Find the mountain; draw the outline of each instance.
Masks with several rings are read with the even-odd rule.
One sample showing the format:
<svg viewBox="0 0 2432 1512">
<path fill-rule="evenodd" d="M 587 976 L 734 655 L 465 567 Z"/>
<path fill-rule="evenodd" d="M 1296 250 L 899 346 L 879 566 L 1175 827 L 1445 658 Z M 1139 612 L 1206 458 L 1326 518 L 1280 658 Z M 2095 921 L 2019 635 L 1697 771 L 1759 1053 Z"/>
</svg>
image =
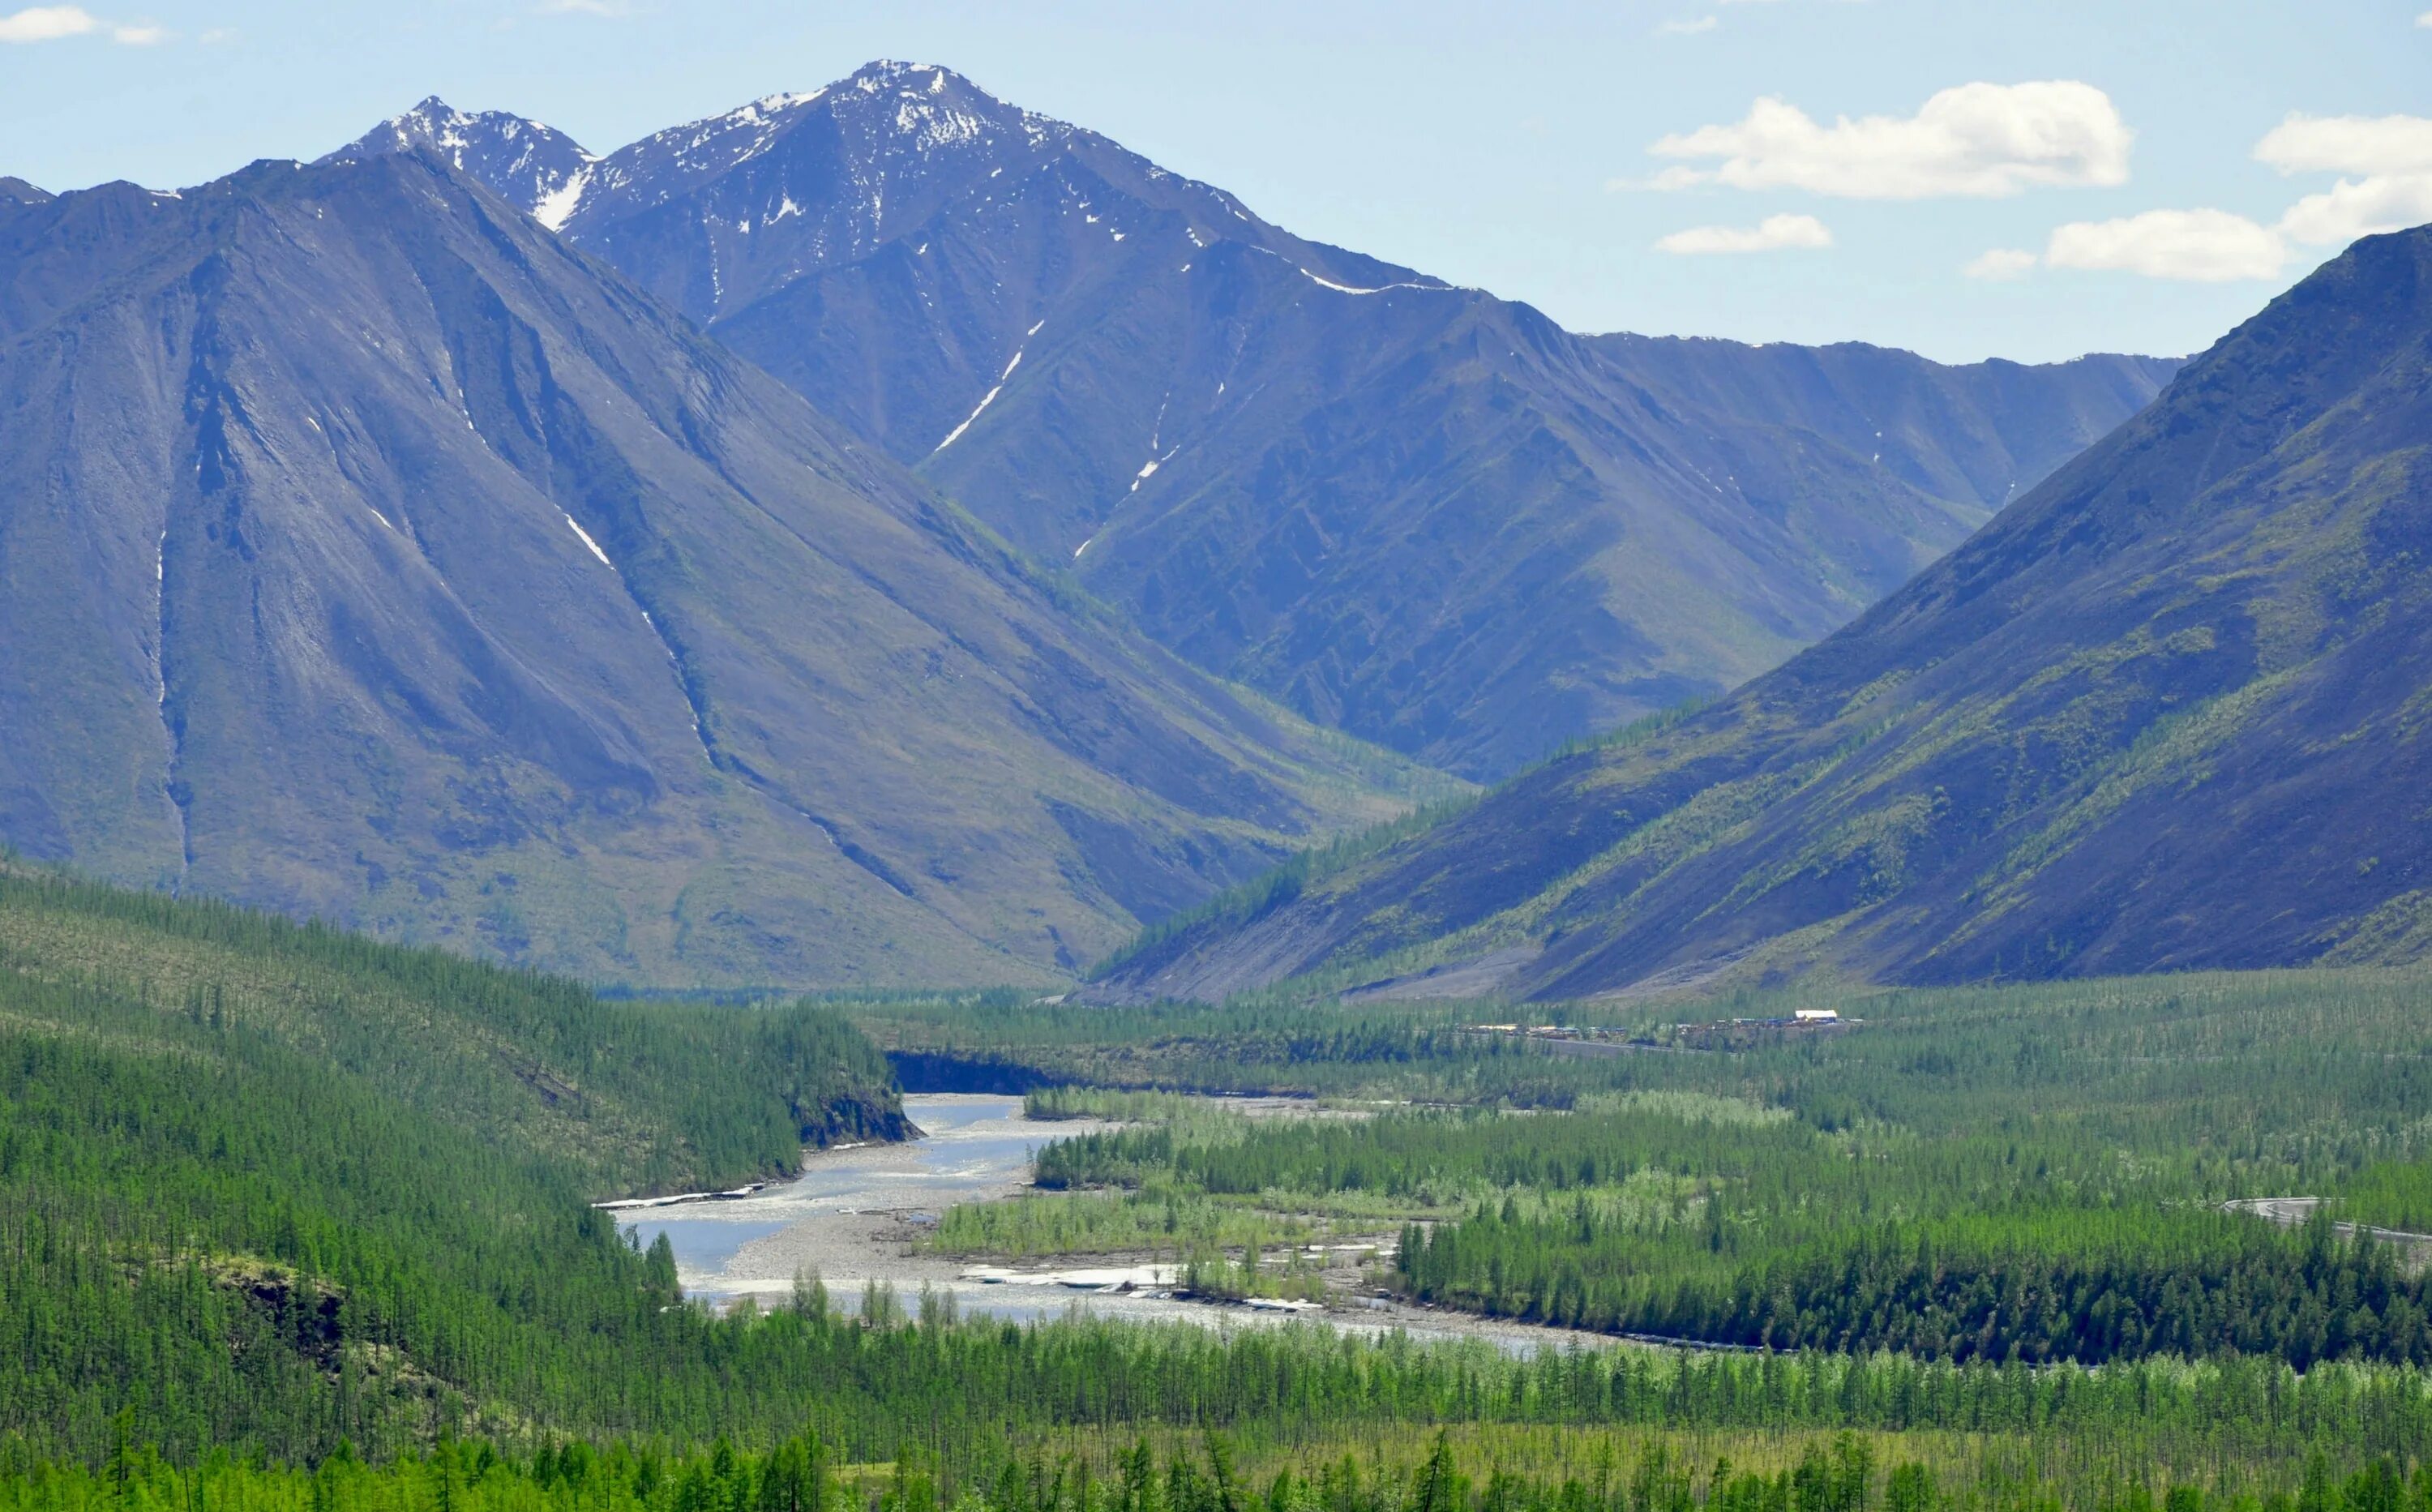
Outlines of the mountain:
<svg viewBox="0 0 2432 1512">
<path fill-rule="evenodd" d="M 553 229 L 562 222 L 580 194 L 595 157 L 566 135 L 542 124 L 499 111 L 460 112 L 432 95 L 406 112 L 383 122 L 335 156 L 356 158 L 419 150 L 446 160 L 453 168 L 481 181 Z"/>
<path fill-rule="evenodd" d="M 1562 741 L 1733 686 L 1839 626 L 2149 399 L 2176 365 L 2144 358 L 1948 368 L 1901 352 L 1576 336 L 1522 305 L 1281 230 L 1224 191 L 1170 172 L 1095 133 L 1015 108 L 942 67 L 876 62 L 840 82 L 662 132 L 600 158 L 548 208 L 572 244 L 605 259 L 937 484 L 1024 552 L 1061 564 L 1169 648 L 1319 720 L 1475 778 L 1502 775 Z M 462 135 L 464 118 L 432 101 L 410 137 Z M 504 127 L 467 164 L 502 158 L 531 132 Z M 543 202 L 527 176 L 493 183 L 531 208 Z"/>
<path fill-rule="evenodd" d="M 2432 748 L 2424 688 L 2432 684 L 2432 228 L 2361 241 L 2187 366 L 2160 399 L 1850 626 L 1708 710 L 1543 766 L 1414 839 L 1343 851 L 1149 939 L 1108 973 L 1108 992 L 1200 996 L 1293 977 L 1379 991 L 1571 998 L 1817 969 L 1875 980 L 1919 982 L 2417 960 L 2432 947 L 2432 828 L 2422 822 Z"/>
<path fill-rule="evenodd" d="M 0 207 L 0 841 L 110 879 L 212 894 L 604 980 L 684 985 L 1056 979 L 1135 927 L 1328 832 L 1393 811 L 1413 773 L 1200 674 L 1131 635 L 785 389 L 426 151 L 312 166 L 269 162 L 178 195 L 119 185 Z"/>
</svg>

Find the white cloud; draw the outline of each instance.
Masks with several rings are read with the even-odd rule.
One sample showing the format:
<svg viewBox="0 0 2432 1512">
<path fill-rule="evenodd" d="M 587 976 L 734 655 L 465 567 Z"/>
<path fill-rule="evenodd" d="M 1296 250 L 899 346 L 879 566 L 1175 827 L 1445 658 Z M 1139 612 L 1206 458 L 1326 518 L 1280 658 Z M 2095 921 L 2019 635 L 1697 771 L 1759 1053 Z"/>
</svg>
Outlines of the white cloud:
<svg viewBox="0 0 2432 1512">
<path fill-rule="evenodd" d="M 2038 186 L 2116 185 L 2126 181 L 2132 133 L 2104 92 L 2086 83 L 2063 80 L 2003 85 L 1978 82 L 1938 92 L 1913 116 L 1840 117 L 1827 127 L 1778 97 L 1760 98 L 1742 121 L 1663 137 L 1648 149 L 1654 156 L 1681 161 L 1655 177 L 1648 187 L 1671 190 L 1713 182 L 1744 189 L 1793 188 L 1838 197 L 1897 199 L 1956 196 L 1997 197 Z M 1719 159 L 1712 168 L 1688 163 Z"/>
<path fill-rule="evenodd" d="M 2075 222 L 2058 228 L 2052 233 L 2043 261 L 2052 267 L 2125 271 L 2157 279 L 2211 282 L 2277 277 L 2289 256 L 2279 232 L 2241 215 L 2206 208 L 2191 211 L 2158 210 L 2102 222 Z"/>
<path fill-rule="evenodd" d="M 2342 247 L 2361 237 L 2432 223 L 2432 119 L 2406 115 L 2320 117 L 2292 112 L 2255 144 L 2253 159 L 2286 174 L 2340 174 L 2331 188 L 2303 196 L 2271 224 L 2217 209 L 2153 211 L 2109 221 L 2070 223 L 2054 229 L 2040 261 L 2046 266 L 2126 271 L 2160 279 L 2214 281 L 2276 278 L 2297 257 L 2296 246 Z M 1995 250 L 1968 264 L 1970 277 L 1992 279 L 2021 277 L 2037 261 L 2022 254 Z"/>
<path fill-rule="evenodd" d="M 1984 252 L 1966 264 L 1962 271 L 1968 278 L 1988 281 L 2014 281 L 2023 278 L 2036 266 L 2039 257 L 2033 251 L 2016 248 L 1993 248 Z"/>
<path fill-rule="evenodd" d="M 2432 10 L 2428 10 L 2417 16 L 2415 24 L 2418 27 L 2432 29 Z"/>
<path fill-rule="evenodd" d="M 2279 223 L 2280 231 L 2294 241 L 2318 246 L 2343 246 L 2360 237 L 2432 223 L 2432 174 L 2371 177 L 2360 180 L 2342 179 L 2329 191 L 2304 197 L 2286 212 Z"/>
<path fill-rule="evenodd" d="M 28 8 L 0 18 L 0 42 L 25 43 L 44 42 L 87 34 L 98 29 L 99 23 L 80 8 L 74 6 L 49 6 Z"/>
<path fill-rule="evenodd" d="M 1692 35 L 1714 30 L 1719 25 L 1719 18 L 1711 14 L 1692 19 L 1672 19 L 1659 24 L 1654 29 L 1658 35 Z"/>
<path fill-rule="evenodd" d="M 155 24 L 107 24 L 76 5 L 60 6 L 35 6 L 0 17 L 0 43 L 33 43 L 107 32 L 112 41 L 125 45 L 150 45 L 168 40 L 170 33 Z"/>
<path fill-rule="evenodd" d="M 2156 210 L 2120 219 L 2068 224 L 2054 229 L 2040 262 L 2047 266 L 2131 272 L 2153 278 L 2192 281 L 2227 281 L 2277 278 L 2295 255 L 2292 245 L 2342 247 L 2361 237 L 2432 222 L 2432 174 L 2342 180 L 2331 190 L 2303 198 L 2272 226 L 2221 210 Z M 2030 254 L 1998 250 L 1986 253 L 1967 266 L 1968 276 L 1984 279 L 2021 278 L 2038 261 Z"/>
<path fill-rule="evenodd" d="M 2311 171 L 2366 176 L 2432 173 L 2432 119 L 2404 115 L 2320 117 L 2292 113 L 2256 143 L 2253 158 L 2286 174 Z"/>
<path fill-rule="evenodd" d="M 2406 115 L 2318 117 L 2294 112 L 2255 144 L 2254 159 L 2285 173 L 2335 173 L 2342 176 L 2331 189 L 2303 197 L 2282 218 L 2278 229 L 2294 241 L 2318 246 L 2342 246 L 2361 236 L 2398 229 L 2432 221 L 2432 119 Z"/>
<path fill-rule="evenodd" d="M 1832 232 L 1823 223 L 1811 215 L 1783 213 L 1769 216 L 1754 228 L 1714 226 L 1688 229 L 1663 237 L 1655 245 L 1658 250 L 1678 255 L 1702 255 L 1755 252 L 1789 248 L 1824 248 L 1832 246 Z"/>
</svg>

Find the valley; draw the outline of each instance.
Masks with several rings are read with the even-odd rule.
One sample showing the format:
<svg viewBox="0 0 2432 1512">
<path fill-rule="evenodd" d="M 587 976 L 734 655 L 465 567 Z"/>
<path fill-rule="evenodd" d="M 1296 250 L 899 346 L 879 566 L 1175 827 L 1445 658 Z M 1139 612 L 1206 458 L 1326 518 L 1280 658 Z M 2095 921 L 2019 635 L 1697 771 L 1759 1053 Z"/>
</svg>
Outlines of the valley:
<svg viewBox="0 0 2432 1512">
<path fill-rule="evenodd" d="M 2432 128 L 2405 59 L 2432 17 L 2215 8 L 1768 6 L 1262 11 L 549 4 L 347 10 L 229 0 L 213 11 L 0 10 L 0 1512 L 2432 1512 Z M 950 41 L 980 72 L 855 56 L 878 42 Z"/>
<path fill-rule="evenodd" d="M 2235 1504 L 2374 1473 L 2425 1432 L 2424 1282 L 2334 1222 L 2403 1229 L 2423 1210 L 2421 977 L 2389 971 L 2215 974 L 2013 987 L 1852 991 L 1821 1000 L 1865 1031 L 1684 1055 L 1579 1058 L 1471 1031 L 1475 1005 L 1089 1008 L 1005 994 L 866 995 L 818 1009 L 595 1003 L 565 988 L 201 906 L 25 880 L 0 917 L 8 1048 L 8 1335 L 39 1350 L 0 1394 L 0 1436 L 59 1459 L 35 1480 L 0 1478 L 21 1505 L 59 1506 L 93 1464 L 130 1484 L 274 1499 L 296 1464 L 346 1498 L 444 1482 L 460 1500 L 540 1496 L 653 1507 L 677 1484 L 819 1482 L 822 1498 L 994 1496 L 1039 1463 L 1119 1487 L 1141 1462 L 1293 1487 L 1312 1464 L 1364 1485 L 1497 1463 L 1512 1498 L 1562 1498 L 1588 1452 L 1636 1476 L 1727 1453 L 1761 1497 L 1820 1453 L 1875 1499 L 1924 1476 L 1937 1505 L 2025 1509 L 2028 1479 L 2073 1506 L 2128 1470 Z M 546 1046 L 586 1019 L 613 1044 L 661 1043 L 650 1085 L 782 1063 L 722 1035 L 816 1032 L 802 1063 L 907 1064 L 1038 1079 L 1028 1097 L 840 1091 L 902 1123 L 835 1124 L 827 1153 L 634 1164 L 553 1132 L 572 1090 L 603 1110 L 624 1055 Z M 360 1048 L 314 1064 L 296 1035 L 377 1009 L 375 984 L 444 969 L 455 1001 L 557 1001 L 574 1020 L 483 1010 L 538 1061 L 464 1111 L 408 1035 L 375 1078 Z M 41 964 L 144 959 L 145 939 L 239 950 L 183 997 Z M 2221 1205 L 2257 1189 L 2323 1193 L 2322 1215 L 2288 1230 Z M 632 1107 L 636 1135 L 721 1114 L 716 1092 Z M 108 1361 L 144 1360 L 164 1391 L 110 1419 Z M 739 1185 L 748 1196 L 603 1215 L 591 1203 Z M 91 1266 L 160 1251 L 123 1300 Z M 261 1463 L 211 1457 L 203 1434 L 263 1442 Z M 1790 998 L 1724 1001 L 1726 1018 L 1782 1017 Z M 222 1329 L 250 1363 L 232 1377 L 211 1363 Z M 149 1358 L 144 1338 L 191 1339 L 200 1351 Z M 113 1459 L 113 1432 L 160 1453 Z M 1319 1301 L 1297 1315 L 1232 1298 Z M 163 1079 L 157 1062 L 219 1068 Z"/>
<path fill-rule="evenodd" d="M 1883 1327 L 1902 1352 L 2098 1363 L 2155 1349 L 2146 1319 L 2224 1329 L 2246 1350 L 2313 1351 L 2299 1320 L 2322 1303 L 2260 1300 L 2279 1265 L 2230 1281 L 2254 1246 L 2312 1248 L 2302 1274 L 2343 1247 L 2332 1219 L 2398 1229 L 2420 1167 L 2407 1132 L 2423 1055 L 2410 1028 L 2417 976 L 2359 972 L 2136 978 L 2053 987 L 1846 994 L 1819 999 L 1864 1033 L 1749 1039 L 1702 1054 L 1573 1058 L 1545 1044 L 1474 1035 L 1440 1010 L 1239 1008 L 1156 1017 L 1107 1011 L 1092 1037 L 1073 1017 L 989 1010 L 1002 1039 L 985 1057 L 1051 1075 L 1224 1090 L 1274 1043 L 1296 1044 L 1271 1078 L 1360 1116 L 1290 1123 L 1233 1120 L 1178 1106 L 1166 1121 L 1082 1136 L 1042 1153 L 1039 1180 L 1072 1204 L 1161 1211 L 1177 1258 L 1200 1245 L 1236 1264 L 1280 1214 L 1364 1215 L 1400 1232 L 1377 1282 L 1404 1298 L 1535 1322 L 1749 1347 L 1869 1347 Z M 2414 1256 L 2395 1242 L 2359 1248 L 2386 1279 L 2343 1295 L 2390 1297 L 2400 1334 L 2371 1324 L 2372 1348 L 2415 1352 Z M 881 1040 L 906 1045 L 957 1038 L 973 1007 L 872 1003 L 855 1011 Z M 2174 1259 L 2204 1252 L 2204 1297 L 2247 1297 L 2262 1313 L 2206 1324 L 2189 1304 L 2157 1305 Z M 2336 1194 L 2288 1235 L 2238 1210 L 2247 1190 L 2295 1184 Z M 1993 1254 L 2004 1271 L 2048 1263 L 2057 1278 L 2018 1303 L 1968 1294 Z M 1733 1018 L 1784 1017 L 1810 994 L 1735 1000 Z M 1879 1309 L 1864 1300 L 1876 1283 L 1900 1290 L 1900 1304 Z M 1325 1237 L 1266 1230 L 1275 1251 Z M 1250 1283 L 1290 1292 L 1290 1262 Z M 2169 1346 L 2208 1355 L 2221 1345 L 2181 1334 Z M 971 1223 L 972 1233 L 1019 1233 L 1020 1225 Z M 1072 1218 L 1038 1230 L 1089 1232 Z"/>
</svg>

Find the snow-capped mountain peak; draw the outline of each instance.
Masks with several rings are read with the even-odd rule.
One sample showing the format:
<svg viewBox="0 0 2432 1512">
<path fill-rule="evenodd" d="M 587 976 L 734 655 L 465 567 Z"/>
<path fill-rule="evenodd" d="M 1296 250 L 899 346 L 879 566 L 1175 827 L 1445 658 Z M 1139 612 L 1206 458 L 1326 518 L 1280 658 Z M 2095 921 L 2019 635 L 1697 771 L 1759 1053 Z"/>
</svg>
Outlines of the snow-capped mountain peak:
<svg viewBox="0 0 2432 1512">
<path fill-rule="evenodd" d="M 418 149 L 434 153 L 555 228 L 571 212 L 595 157 L 572 138 L 543 124 L 504 111 L 464 112 L 433 94 L 387 121 L 324 161 L 353 159 Z"/>
<path fill-rule="evenodd" d="M 1226 194 L 1166 171 L 1084 128 L 1011 105 L 943 65 L 879 59 L 818 90 L 769 93 L 728 111 L 666 128 L 597 159 L 548 127 L 499 113 L 465 114 L 434 98 L 378 127 L 348 151 L 433 149 L 502 192 L 573 244 L 642 273 L 645 285 L 704 323 L 720 320 L 802 279 L 874 257 L 897 240 L 916 258 L 950 222 L 964 238 L 1030 234 L 1077 237 L 1096 247 L 1075 268 L 1123 247 L 1126 257 L 1152 245 L 1137 239 L 1154 223 L 1158 259 L 1174 253 L 1174 267 L 1218 241 L 1240 241 L 1287 258 L 1326 288 L 1402 287 L 1418 276 L 1299 242 L 1258 220 Z"/>
<path fill-rule="evenodd" d="M 534 204 L 535 213 L 576 244 L 616 260 L 626 246 L 686 240 L 682 266 L 650 285 L 701 320 L 713 320 L 813 269 L 853 261 L 925 224 L 946 205 L 985 193 L 991 179 L 1034 169 L 1087 132 L 1008 105 L 940 65 L 880 59 L 816 91 L 768 94 L 731 110 L 665 129 L 600 158 L 555 198 Z"/>
</svg>

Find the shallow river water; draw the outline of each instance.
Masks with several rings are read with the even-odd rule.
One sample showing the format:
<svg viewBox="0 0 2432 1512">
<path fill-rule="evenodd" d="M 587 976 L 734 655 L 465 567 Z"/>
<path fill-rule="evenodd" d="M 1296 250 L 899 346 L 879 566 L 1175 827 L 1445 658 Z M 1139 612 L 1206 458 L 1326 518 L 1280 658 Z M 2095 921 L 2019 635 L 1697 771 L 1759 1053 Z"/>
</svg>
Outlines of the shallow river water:
<svg viewBox="0 0 2432 1512">
<path fill-rule="evenodd" d="M 744 1198 L 701 1202 L 620 1215 L 620 1224 L 647 1247 L 662 1232 L 669 1238 L 686 1291 L 716 1298 L 767 1290 L 765 1267 L 747 1265 L 731 1275 L 747 1244 L 802 1226 L 840 1227 L 825 1220 L 856 1215 L 889 1214 L 929 1217 L 958 1202 L 999 1198 L 1029 1182 L 1034 1151 L 1050 1140 L 1104 1126 L 1082 1123 L 1032 1121 L 1023 1117 L 1020 1097 L 961 1095 L 905 1096 L 905 1113 L 928 1137 L 899 1145 L 869 1146 L 808 1152 L 802 1175 Z M 833 1286 L 843 1275 L 814 1264 Z M 792 1271 L 776 1278 L 790 1283 Z M 851 1279 L 867 1279 L 866 1267 Z"/>
<path fill-rule="evenodd" d="M 840 1310 L 857 1308 L 864 1285 L 874 1279 L 892 1285 L 908 1310 L 923 1284 L 953 1296 L 960 1312 L 1025 1321 L 1080 1312 L 1106 1317 L 1187 1321 L 1205 1326 L 1274 1324 L 1292 1316 L 1174 1299 L 1102 1288 L 1113 1276 L 1038 1266 L 990 1267 L 919 1252 L 912 1246 L 921 1228 L 953 1203 L 1007 1198 L 1029 1185 L 1033 1155 L 1045 1143 L 1107 1127 L 1100 1123 L 1026 1120 L 1019 1097 L 978 1095 L 905 1096 L 905 1113 L 927 1136 L 908 1143 L 810 1152 L 801 1176 L 747 1197 L 618 1213 L 619 1225 L 645 1246 L 667 1234 L 686 1293 L 721 1305 L 751 1297 L 772 1302 L 789 1295 L 798 1274 L 817 1274 Z M 1364 1306 L 1312 1315 L 1331 1326 L 1368 1334 L 1398 1329 L 1422 1337 L 1484 1337 L 1508 1350 L 1528 1352 L 1550 1346 L 1611 1344 L 1607 1338 L 1407 1309 Z"/>
</svg>

